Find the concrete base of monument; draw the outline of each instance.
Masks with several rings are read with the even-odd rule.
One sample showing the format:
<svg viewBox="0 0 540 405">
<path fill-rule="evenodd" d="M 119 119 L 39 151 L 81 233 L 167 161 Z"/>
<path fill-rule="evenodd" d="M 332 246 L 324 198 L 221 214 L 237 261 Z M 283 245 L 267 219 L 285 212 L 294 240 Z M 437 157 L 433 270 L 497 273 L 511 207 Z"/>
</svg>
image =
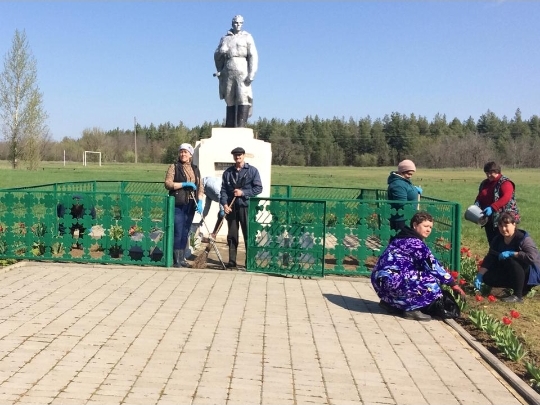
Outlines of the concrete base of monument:
<svg viewBox="0 0 540 405">
<path fill-rule="evenodd" d="M 256 167 L 260 174 L 263 186 L 263 190 L 259 197 L 270 197 L 272 152 L 270 143 L 255 138 L 252 128 L 212 128 L 212 133 L 210 138 L 202 139 L 196 143 L 193 157 L 193 161 L 199 168 L 202 177 L 210 176 L 215 177 L 221 177 L 223 173 L 226 169 L 234 164 L 234 161 L 230 151 L 237 147 L 243 147 L 246 151 L 245 158 L 245 162 Z M 207 218 L 209 227 L 213 226 L 219 210 L 218 203 L 213 203 Z M 218 235 L 222 237 L 226 237 L 227 231 L 226 223 L 221 229 Z M 204 236 L 208 236 L 204 226 L 202 230 Z"/>
</svg>

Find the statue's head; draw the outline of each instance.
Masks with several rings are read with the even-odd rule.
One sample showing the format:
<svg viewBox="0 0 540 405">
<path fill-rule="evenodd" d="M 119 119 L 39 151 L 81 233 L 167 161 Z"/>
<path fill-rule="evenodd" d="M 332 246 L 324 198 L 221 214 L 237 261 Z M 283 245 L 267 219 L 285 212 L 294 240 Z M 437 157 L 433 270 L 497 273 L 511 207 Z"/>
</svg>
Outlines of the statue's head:
<svg viewBox="0 0 540 405">
<path fill-rule="evenodd" d="M 234 32 L 236 33 L 240 31 L 244 22 L 244 20 L 242 16 L 241 15 L 237 15 L 233 17 L 232 22 L 232 27 Z"/>
</svg>

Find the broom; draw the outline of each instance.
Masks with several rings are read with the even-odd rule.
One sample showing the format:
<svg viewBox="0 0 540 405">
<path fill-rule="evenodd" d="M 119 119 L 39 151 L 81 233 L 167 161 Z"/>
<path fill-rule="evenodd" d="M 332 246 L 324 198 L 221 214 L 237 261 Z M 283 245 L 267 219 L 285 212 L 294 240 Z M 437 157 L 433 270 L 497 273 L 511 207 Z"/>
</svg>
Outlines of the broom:
<svg viewBox="0 0 540 405">
<path fill-rule="evenodd" d="M 204 251 L 193 261 L 193 267 L 195 268 L 202 269 L 206 268 L 207 264 L 208 255 L 212 248 L 214 248 L 222 264 L 224 269 L 226 269 L 225 265 L 221 259 L 220 255 L 214 240 L 210 236 L 210 240 Z M 215 232 L 217 235 L 222 225 L 225 220 L 226 214 L 221 220 Z M 236 196 L 231 200 L 230 207 L 235 203 Z"/>
</svg>

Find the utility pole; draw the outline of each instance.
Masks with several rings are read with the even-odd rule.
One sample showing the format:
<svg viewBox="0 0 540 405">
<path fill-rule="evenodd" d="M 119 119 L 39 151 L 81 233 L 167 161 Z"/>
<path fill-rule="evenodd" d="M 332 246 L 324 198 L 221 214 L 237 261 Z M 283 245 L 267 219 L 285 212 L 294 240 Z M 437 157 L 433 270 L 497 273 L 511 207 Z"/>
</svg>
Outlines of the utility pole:
<svg viewBox="0 0 540 405">
<path fill-rule="evenodd" d="M 134 141 L 135 157 L 135 161 L 136 165 L 138 163 L 137 148 L 137 121 L 135 116 L 134 119 Z"/>
</svg>

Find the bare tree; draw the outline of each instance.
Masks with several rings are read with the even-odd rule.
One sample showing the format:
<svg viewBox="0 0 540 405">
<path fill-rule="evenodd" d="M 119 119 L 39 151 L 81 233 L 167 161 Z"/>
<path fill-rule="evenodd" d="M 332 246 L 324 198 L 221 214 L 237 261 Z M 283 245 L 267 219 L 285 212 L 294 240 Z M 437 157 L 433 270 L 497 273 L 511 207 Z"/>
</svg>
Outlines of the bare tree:
<svg viewBox="0 0 540 405">
<path fill-rule="evenodd" d="M 17 167 L 18 159 L 22 158 L 28 162 L 30 169 L 37 169 L 41 159 L 41 143 L 48 133 L 45 121 L 48 117 L 43 108 L 42 95 L 37 84 L 37 73 L 36 62 L 30 51 L 25 32 L 20 33 L 17 29 L 12 43 L 12 47 L 5 57 L 4 62 L 4 69 L 0 76 L 0 117 L 3 122 L 2 130 L 5 138 L 9 144 L 9 155 L 13 168 Z"/>
</svg>

